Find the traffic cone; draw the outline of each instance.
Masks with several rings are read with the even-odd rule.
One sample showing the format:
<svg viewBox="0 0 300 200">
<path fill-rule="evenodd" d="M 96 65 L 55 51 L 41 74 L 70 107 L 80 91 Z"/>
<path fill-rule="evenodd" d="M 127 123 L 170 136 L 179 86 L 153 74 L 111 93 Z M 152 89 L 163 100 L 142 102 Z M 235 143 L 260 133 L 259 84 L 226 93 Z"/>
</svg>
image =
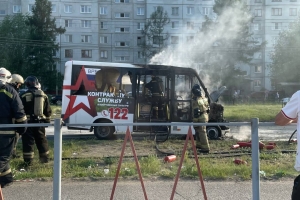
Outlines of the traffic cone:
<svg viewBox="0 0 300 200">
<path fill-rule="evenodd" d="M 176 160 L 176 156 L 174 155 L 168 155 L 170 156 L 166 156 L 164 159 L 165 162 L 172 162 Z"/>
</svg>

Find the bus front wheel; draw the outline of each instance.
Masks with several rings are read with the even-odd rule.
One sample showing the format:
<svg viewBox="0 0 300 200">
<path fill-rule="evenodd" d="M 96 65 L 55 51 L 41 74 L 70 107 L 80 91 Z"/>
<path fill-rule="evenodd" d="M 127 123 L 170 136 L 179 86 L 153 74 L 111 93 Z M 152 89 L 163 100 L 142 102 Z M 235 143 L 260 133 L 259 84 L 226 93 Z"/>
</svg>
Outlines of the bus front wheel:
<svg viewBox="0 0 300 200">
<path fill-rule="evenodd" d="M 103 140 L 107 140 L 112 139 L 115 131 L 113 126 L 95 126 L 94 129 L 94 135 L 95 135 L 97 139 Z M 102 123 L 106 123 L 108 122 L 104 122 Z M 98 123 L 100 122 L 95 122 Z"/>
<path fill-rule="evenodd" d="M 208 138 L 212 140 L 215 140 L 222 136 L 221 128 L 218 126 L 207 126 L 206 129 Z"/>
</svg>

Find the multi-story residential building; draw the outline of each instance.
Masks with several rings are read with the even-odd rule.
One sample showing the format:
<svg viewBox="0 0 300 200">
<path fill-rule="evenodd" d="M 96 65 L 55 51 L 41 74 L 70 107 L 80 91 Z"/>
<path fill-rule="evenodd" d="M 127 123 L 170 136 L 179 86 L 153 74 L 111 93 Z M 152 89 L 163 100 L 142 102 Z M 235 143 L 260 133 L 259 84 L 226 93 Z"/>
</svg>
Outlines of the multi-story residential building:
<svg viewBox="0 0 300 200">
<path fill-rule="evenodd" d="M 170 36 L 167 42 L 169 46 L 176 46 L 178 43 L 193 40 L 195 35 L 201 28 L 206 16 L 212 18 L 215 16 L 213 10 L 214 0 L 178 0 L 174 1 L 166 0 L 88 0 L 81 1 L 65 0 L 50 0 L 52 3 L 52 14 L 56 19 L 57 26 L 61 26 L 66 28 L 65 34 L 59 35 L 56 39 L 60 46 L 60 50 L 56 55 L 58 58 L 57 69 L 63 73 L 64 71 L 64 63 L 69 60 L 83 60 L 111 62 L 145 63 L 145 59 L 140 46 L 139 46 L 143 39 L 142 31 L 148 18 L 160 5 L 167 12 L 171 22 L 164 29 Z M 300 6 L 300 0 L 246 0 L 254 18 L 250 27 L 253 33 L 253 38 L 260 43 L 266 41 L 267 43 L 264 49 L 254 55 L 253 60 L 254 66 L 245 66 L 241 68 L 247 72 L 246 77 L 251 81 L 249 91 L 259 91 L 263 89 L 273 90 L 273 86 L 267 66 L 271 63 L 270 57 L 279 32 L 284 29 L 298 17 L 298 10 Z M 6 15 L 10 15 L 18 13 L 29 13 L 36 0 L 0 0 L 0 21 Z"/>
</svg>

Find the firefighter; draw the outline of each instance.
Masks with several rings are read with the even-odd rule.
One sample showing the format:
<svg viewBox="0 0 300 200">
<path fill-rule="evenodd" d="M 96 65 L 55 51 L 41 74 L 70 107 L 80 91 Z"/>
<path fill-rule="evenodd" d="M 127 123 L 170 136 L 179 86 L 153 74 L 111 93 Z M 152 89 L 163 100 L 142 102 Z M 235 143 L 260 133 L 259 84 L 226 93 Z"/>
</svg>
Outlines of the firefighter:
<svg viewBox="0 0 300 200">
<path fill-rule="evenodd" d="M 19 93 L 20 88 L 23 83 L 24 85 L 24 80 L 22 76 L 18 74 L 12 74 L 12 79 L 11 77 L 10 85 L 14 87 L 17 92 Z M 17 146 L 17 144 L 20 138 L 20 135 L 17 131 L 16 134 L 16 138 L 13 151 L 12 156 L 12 158 L 16 158 L 18 157 L 16 148 Z"/>
<path fill-rule="evenodd" d="M 13 124 L 13 118 L 16 124 L 26 124 L 27 120 L 21 100 L 17 92 L 12 86 L 8 84 L 11 80 L 11 73 L 4 68 L 0 68 L 0 103 L 1 101 L 0 108 L 1 109 L 0 116 L 0 124 Z M 16 137 L 15 138 L 15 134 L 16 130 L 19 134 L 23 134 L 26 130 L 26 127 L 20 127 L 14 128 L 8 127 L 6 128 L 1 126 L 0 131 L 0 182 L 1 188 L 8 186 L 9 184 L 13 182 L 13 178 L 10 166 L 10 157 L 13 150 Z"/>
<path fill-rule="evenodd" d="M 151 92 L 151 96 L 152 118 L 156 119 L 160 118 L 160 119 L 164 117 L 163 112 L 163 81 L 159 77 L 152 75 L 152 80 L 144 86 Z"/>
<path fill-rule="evenodd" d="M 18 74 L 12 74 L 11 82 L 10 83 L 15 89 L 19 94 L 19 91 L 22 84 L 24 84 L 24 80 L 22 76 Z"/>
<path fill-rule="evenodd" d="M 193 121 L 193 122 L 198 123 L 207 123 L 208 121 L 209 106 L 208 99 L 202 95 L 201 89 L 199 85 L 195 84 L 192 88 L 192 96 L 193 94 L 192 101 Z M 206 130 L 206 126 L 194 126 L 196 139 L 196 148 L 197 148 L 199 152 L 205 153 L 209 153 L 210 149 L 207 136 Z"/>
<path fill-rule="evenodd" d="M 28 76 L 25 80 L 24 84 L 25 84 L 28 90 L 20 97 L 23 103 L 28 120 L 28 123 L 50 123 L 50 119 L 52 112 L 49 101 L 48 96 L 40 89 L 38 89 L 40 86 L 38 79 L 34 76 Z M 45 135 L 45 127 L 28 127 L 26 134 L 24 134 L 22 139 L 23 151 L 23 158 L 26 165 L 31 165 L 34 157 L 34 144 L 36 144 L 39 154 L 39 159 L 41 163 L 48 163 L 49 159 L 48 155 L 49 153 L 48 141 Z"/>
</svg>

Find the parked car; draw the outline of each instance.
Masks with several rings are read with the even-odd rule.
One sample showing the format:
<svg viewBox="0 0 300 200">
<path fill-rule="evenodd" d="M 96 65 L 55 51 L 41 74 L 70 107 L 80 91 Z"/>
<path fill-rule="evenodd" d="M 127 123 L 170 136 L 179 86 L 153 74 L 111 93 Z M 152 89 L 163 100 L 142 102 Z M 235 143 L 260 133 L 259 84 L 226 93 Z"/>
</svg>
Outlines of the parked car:
<svg viewBox="0 0 300 200">
<path fill-rule="evenodd" d="M 287 98 L 283 98 L 281 101 L 283 105 L 285 105 L 290 101 L 290 97 L 285 97 Z"/>
<path fill-rule="evenodd" d="M 62 104 L 62 96 L 60 95 L 55 95 L 57 96 L 52 96 L 50 100 L 50 102 L 51 104 L 61 106 Z"/>
</svg>

